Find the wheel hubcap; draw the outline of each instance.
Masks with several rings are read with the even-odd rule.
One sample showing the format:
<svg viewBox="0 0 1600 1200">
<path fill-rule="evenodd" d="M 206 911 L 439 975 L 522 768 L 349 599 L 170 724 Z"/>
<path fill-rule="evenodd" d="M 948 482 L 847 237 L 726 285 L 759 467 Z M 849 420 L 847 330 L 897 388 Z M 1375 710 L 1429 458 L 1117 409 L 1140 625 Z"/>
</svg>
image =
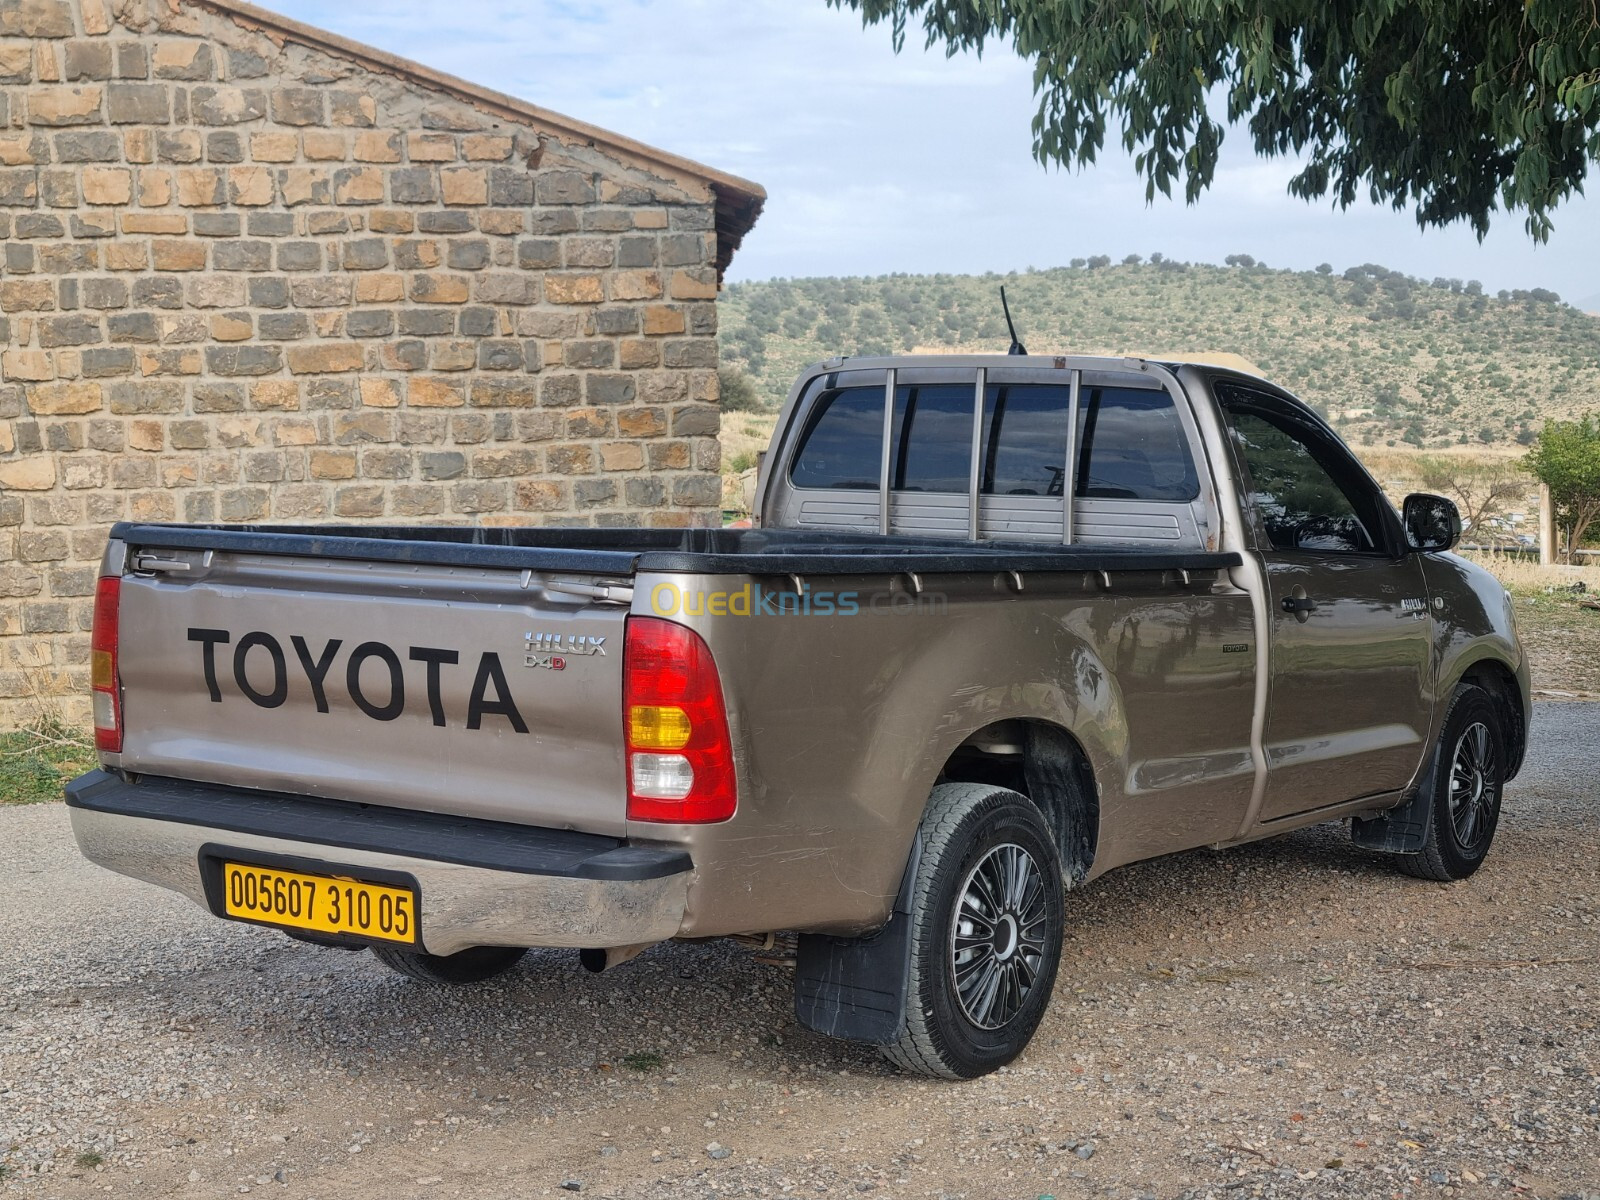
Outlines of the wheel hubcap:
<svg viewBox="0 0 1600 1200">
<path fill-rule="evenodd" d="M 974 867 L 963 883 L 951 932 L 950 953 L 957 998 L 967 1018 L 983 1029 L 998 1029 L 1013 1019 L 1024 1006 L 1039 976 L 1044 957 L 1048 910 L 1044 878 L 1033 856 L 1023 847 L 1006 843 L 989 851 Z"/>
<path fill-rule="evenodd" d="M 1463 849 L 1472 850 L 1488 832 L 1498 804 L 1498 773 L 1492 738 L 1486 725 L 1480 722 L 1469 726 L 1457 741 L 1452 759 L 1449 780 L 1449 802 L 1451 819 L 1458 845 Z"/>
</svg>

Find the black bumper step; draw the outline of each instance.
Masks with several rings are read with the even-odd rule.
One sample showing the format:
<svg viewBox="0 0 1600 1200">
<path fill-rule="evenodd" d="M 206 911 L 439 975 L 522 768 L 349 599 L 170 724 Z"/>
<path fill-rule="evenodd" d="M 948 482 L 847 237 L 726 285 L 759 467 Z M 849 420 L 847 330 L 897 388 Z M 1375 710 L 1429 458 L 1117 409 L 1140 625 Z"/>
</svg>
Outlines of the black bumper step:
<svg viewBox="0 0 1600 1200">
<path fill-rule="evenodd" d="M 126 817 L 172 822 L 229 832 L 401 856 L 521 874 L 622 882 L 660 879 L 692 870 L 689 853 L 679 848 L 636 845 L 619 838 L 282 793 L 147 776 L 132 784 L 108 772 L 96 770 L 77 778 L 65 787 L 68 806 Z"/>
</svg>

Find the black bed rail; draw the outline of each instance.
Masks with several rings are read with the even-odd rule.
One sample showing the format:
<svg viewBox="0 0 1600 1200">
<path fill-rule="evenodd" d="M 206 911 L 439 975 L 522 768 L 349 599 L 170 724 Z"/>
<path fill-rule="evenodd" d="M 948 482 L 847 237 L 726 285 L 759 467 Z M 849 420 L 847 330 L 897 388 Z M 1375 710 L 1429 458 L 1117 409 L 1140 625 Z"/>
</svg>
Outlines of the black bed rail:
<svg viewBox="0 0 1600 1200">
<path fill-rule="evenodd" d="M 771 574 L 838 575 L 892 573 L 1218 571 L 1240 565 L 1240 556 L 1230 552 L 1166 550 L 1123 544 L 1069 545 L 966 541 L 805 530 L 398 526 L 311 526 L 142 524 L 123 522 L 112 527 L 111 536 L 136 548 L 212 550 L 250 554 L 560 572 L 625 577 L 644 572 L 767 575 Z"/>
</svg>

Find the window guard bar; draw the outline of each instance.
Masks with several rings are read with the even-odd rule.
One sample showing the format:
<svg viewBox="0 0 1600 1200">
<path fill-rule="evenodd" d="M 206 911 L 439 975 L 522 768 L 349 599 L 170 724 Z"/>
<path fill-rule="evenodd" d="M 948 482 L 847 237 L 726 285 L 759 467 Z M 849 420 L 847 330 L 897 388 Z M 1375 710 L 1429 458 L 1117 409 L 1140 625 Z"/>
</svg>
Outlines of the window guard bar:
<svg viewBox="0 0 1600 1200">
<path fill-rule="evenodd" d="M 979 514 L 982 454 L 982 432 L 987 376 L 987 368 L 979 367 L 976 372 L 976 378 L 973 408 L 973 422 L 969 474 L 968 509 L 968 541 L 978 541 L 980 536 L 980 518 Z"/>
<path fill-rule="evenodd" d="M 1074 540 L 1074 504 L 1078 418 L 1080 403 L 1081 370 L 1075 369 L 1071 372 L 1068 412 L 1065 471 L 1063 477 L 1063 544 L 1071 544 Z"/>
<path fill-rule="evenodd" d="M 886 538 L 890 532 L 890 473 L 891 469 L 893 409 L 897 385 L 897 369 L 889 368 L 886 372 L 885 398 L 884 403 L 882 450 L 880 468 L 879 495 L 880 506 L 879 521 L 879 533 Z"/>
</svg>

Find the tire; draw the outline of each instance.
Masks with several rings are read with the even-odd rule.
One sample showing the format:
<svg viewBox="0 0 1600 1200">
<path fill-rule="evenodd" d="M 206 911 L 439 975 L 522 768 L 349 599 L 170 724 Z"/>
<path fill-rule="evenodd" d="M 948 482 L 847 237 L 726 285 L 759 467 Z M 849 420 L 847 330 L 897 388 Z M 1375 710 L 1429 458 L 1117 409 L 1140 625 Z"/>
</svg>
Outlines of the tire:
<svg viewBox="0 0 1600 1200">
<path fill-rule="evenodd" d="M 1403 872 L 1418 878 L 1442 882 L 1462 880 L 1476 872 L 1488 854 L 1498 824 L 1507 759 L 1499 709 L 1482 688 L 1462 684 L 1452 695 L 1442 728 L 1428 785 L 1432 792 L 1426 838 L 1421 852 L 1397 856 L 1397 864 Z"/>
<path fill-rule="evenodd" d="M 1064 889 L 1058 850 L 1041 813 L 1025 796 L 993 785 L 961 783 L 936 786 L 920 828 L 921 852 L 911 895 L 910 973 L 905 1016 L 897 1038 L 881 1049 L 890 1062 L 909 1072 L 947 1079 L 970 1079 L 988 1073 L 1016 1059 L 1034 1034 L 1049 1003 L 1059 964 L 1064 926 Z M 985 917 L 998 908 L 1001 915 L 984 938 Z M 1007 885 L 1016 885 L 1022 901 L 1000 894 Z"/>
<path fill-rule="evenodd" d="M 527 953 L 525 948 L 487 946 L 470 948 L 445 956 L 377 946 L 370 948 L 377 959 L 398 973 L 422 982 L 436 984 L 466 984 L 483 982 L 510 970 Z"/>
</svg>

